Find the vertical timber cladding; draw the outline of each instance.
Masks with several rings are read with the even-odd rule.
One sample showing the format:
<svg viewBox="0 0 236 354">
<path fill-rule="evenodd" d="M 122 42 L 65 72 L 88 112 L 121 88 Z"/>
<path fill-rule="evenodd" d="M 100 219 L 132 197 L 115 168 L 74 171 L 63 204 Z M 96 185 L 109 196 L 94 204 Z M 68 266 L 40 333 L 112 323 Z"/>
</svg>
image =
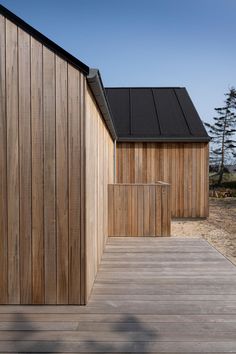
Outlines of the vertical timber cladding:
<svg viewBox="0 0 236 354">
<path fill-rule="evenodd" d="M 84 239 L 83 222 L 84 184 L 84 129 L 85 79 L 84 75 L 6 18 L 0 14 L 0 219 L 0 304 L 85 304 L 84 264 L 85 260 L 83 255 Z"/>
<path fill-rule="evenodd" d="M 209 212 L 208 199 L 208 143 L 117 143 L 116 170 L 116 183 L 154 183 L 158 181 L 166 182 L 171 184 L 171 201 L 172 217 L 207 217 Z"/>
<path fill-rule="evenodd" d="M 108 184 L 114 183 L 114 144 L 103 120 L 100 112 L 91 93 L 87 86 L 86 93 L 86 132 L 85 136 L 86 144 L 86 225 L 86 300 L 89 297 L 102 255 L 108 234 Z"/>
<path fill-rule="evenodd" d="M 108 225 L 109 229 L 109 236 L 158 236 L 170 236 L 171 222 L 170 193 L 170 185 L 165 183 L 147 184 L 135 184 L 123 183 L 121 184 L 109 184 L 109 207 L 108 211 L 109 215 L 109 221 Z"/>
</svg>

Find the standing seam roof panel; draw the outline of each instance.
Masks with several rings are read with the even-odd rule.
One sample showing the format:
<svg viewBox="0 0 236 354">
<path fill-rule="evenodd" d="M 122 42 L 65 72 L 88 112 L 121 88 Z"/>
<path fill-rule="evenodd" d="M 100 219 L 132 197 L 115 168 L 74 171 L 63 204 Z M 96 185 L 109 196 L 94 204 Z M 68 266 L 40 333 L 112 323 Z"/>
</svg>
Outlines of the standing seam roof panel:
<svg viewBox="0 0 236 354">
<path fill-rule="evenodd" d="M 163 136 L 188 136 L 190 133 L 184 117 L 173 89 L 165 90 L 167 89 L 153 89 L 154 97 L 157 109 L 159 120 L 160 125 Z"/>
<path fill-rule="evenodd" d="M 210 139 L 196 110 L 185 88 L 178 88 L 174 87 L 162 88 L 154 87 L 156 88 L 105 88 L 107 95 L 115 125 L 117 129 L 118 137 L 122 141 L 143 141 L 189 141 L 209 142 Z"/>
<path fill-rule="evenodd" d="M 118 136 L 123 136 L 130 135 L 130 118 L 129 114 L 130 108 L 129 94 L 129 90 L 128 88 L 126 89 L 117 89 L 117 92 L 106 90 L 107 99 L 108 99 L 110 106 L 112 109 L 112 114 L 114 122 L 114 125 L 116 129 Z M 118 92 L 119 100 L 117 100 L 117 99 L 117 94 Z"/>
<path fill-rule="evenodd" d="M 152 91 L 148 89 L 140 89 L 130 88 L 131 103 L 130 101 L 131 109 L 131 135 L 136 136 L 141 136 L 139 135 L 148 136 L 153 136 L 160 135 L 160 132 L 158 124 L 158 119 L 153 99 Z"/>
<path fill-rule="evenodd" d="M 180 88 L 182 89 L 175 90 L 176 94 L 177 97 L 184 113 L 186 119 L 188 123 L 189 128 L 193 136 L 205 136 L 206 132 L 201 120 L 196 110 L 186 89 L 184 88 Z"/>
</svg>

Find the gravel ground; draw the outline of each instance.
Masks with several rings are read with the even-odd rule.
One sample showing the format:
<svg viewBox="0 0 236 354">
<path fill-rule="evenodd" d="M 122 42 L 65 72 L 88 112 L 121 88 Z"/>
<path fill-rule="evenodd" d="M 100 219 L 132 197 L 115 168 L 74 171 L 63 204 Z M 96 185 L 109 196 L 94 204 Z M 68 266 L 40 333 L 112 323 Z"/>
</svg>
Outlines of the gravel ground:
<svg viewBox="0 0 236 354">
<path fill-rule="evenodd" d="M 224 199 L 210 198 L 210 214 L 208 218 L 204 220 L 200 220 L 172 221 L 172 236 L 177 237 L 197 237 L 201 236 L 205 239 L 211 244 L 220 252 L 226 256 L 230 261 L 236 265 L 236 198 L 226 198 Z"/>
</svg>

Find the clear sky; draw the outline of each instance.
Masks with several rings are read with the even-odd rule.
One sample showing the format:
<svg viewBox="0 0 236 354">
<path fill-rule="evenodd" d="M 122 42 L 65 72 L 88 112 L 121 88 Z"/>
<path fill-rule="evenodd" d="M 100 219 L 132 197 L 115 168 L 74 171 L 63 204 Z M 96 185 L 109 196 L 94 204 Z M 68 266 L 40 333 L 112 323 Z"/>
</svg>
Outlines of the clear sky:
<svg viewBox="0 0 236 354">
<path fill-rule="evenodd" d="M 203 121 L 211 121 L 214 114 L 214 108 L 223 105 L 224 94 L 230 86 L 236 86 L 236 0 L 66 0 L 0 0 L 1 4 L 5 6 L 38 30 L 91 67 L 96 67 L 100 69 L 105 86 L 186 86 Z"/>
</svg>

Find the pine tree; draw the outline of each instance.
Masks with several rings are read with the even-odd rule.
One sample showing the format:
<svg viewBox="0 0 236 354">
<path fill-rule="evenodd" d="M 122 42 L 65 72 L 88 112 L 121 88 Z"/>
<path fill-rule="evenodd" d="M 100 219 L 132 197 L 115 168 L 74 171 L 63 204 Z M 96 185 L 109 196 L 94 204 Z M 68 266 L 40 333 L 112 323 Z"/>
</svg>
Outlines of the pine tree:
<svg viewBox="0 0 236 354">
<path fill-rule="evenodd" d="M 225 164 L 227 160 L 230 156 L 236 157 L 236 140 L 234 140 L 234 136 L 236 132 L 236 90 L 233 86 L 229 92 L 225 94 L 226 97 L 224 106 L 220 108 L 215 108 L 216 113 L 217 111 L 218 116 L 213 118 L 215 122 L 213 124 L 205 123 L 206 127 L 208 127 L 209 133 L 212 139 L 213 147 L 211 151 L 211 155 L 212 161 L 216 162 L 217 161 L 219 165 L 218 176 L 218 184 L 220 185 L 222 181 L 223 175 L 225 168 Z"/>
</svg>

